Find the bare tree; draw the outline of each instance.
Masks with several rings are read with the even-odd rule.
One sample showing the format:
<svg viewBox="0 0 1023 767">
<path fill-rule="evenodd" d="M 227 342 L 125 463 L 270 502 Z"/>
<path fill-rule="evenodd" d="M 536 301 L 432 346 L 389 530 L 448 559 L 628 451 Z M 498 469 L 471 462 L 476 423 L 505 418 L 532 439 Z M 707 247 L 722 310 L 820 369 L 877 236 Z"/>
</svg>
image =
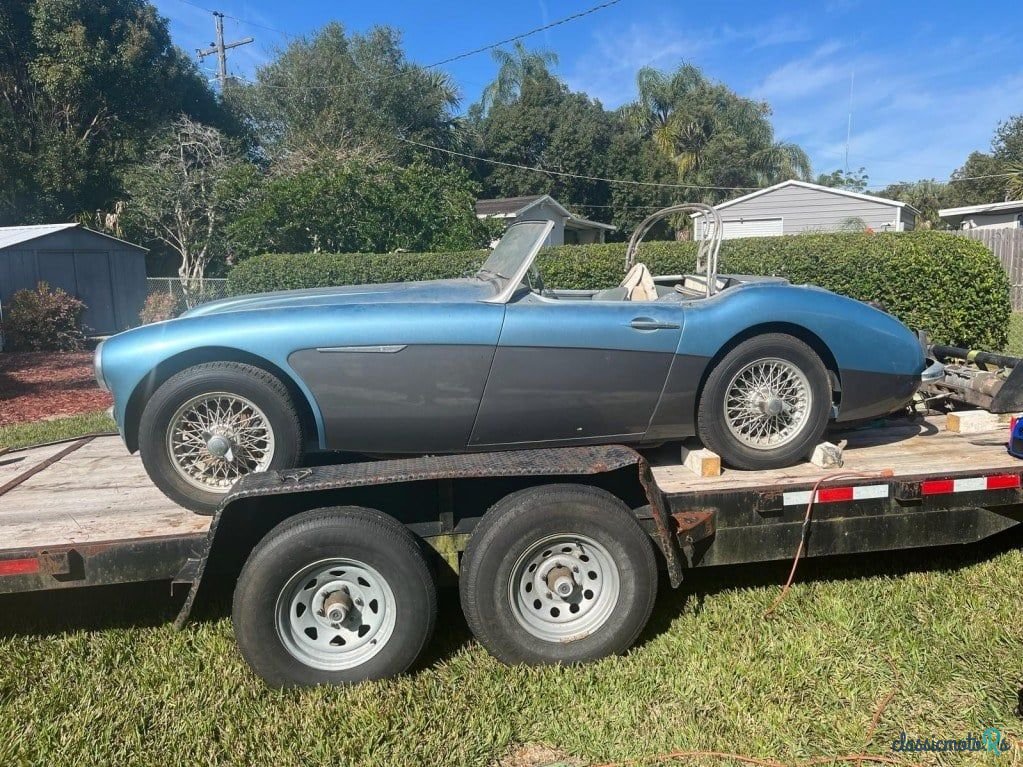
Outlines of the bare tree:
<svg viewBox="0 0 1023 767">
<path fill-rule="evenodd" d="M 156 143 L 142 164 L 134 169 L 126 179 L 129 200 L 126 213 L 138 227 L 166 244 L 180 256 L 179 275 L 186 301 L 190 306 L 201 292 L 205 271 L 215 255 L 228 202 L 224 198 L 223 182 L 228 172 L 238 161 L 230 141 L 219 130 L 181 116 Z"/>
</svg>

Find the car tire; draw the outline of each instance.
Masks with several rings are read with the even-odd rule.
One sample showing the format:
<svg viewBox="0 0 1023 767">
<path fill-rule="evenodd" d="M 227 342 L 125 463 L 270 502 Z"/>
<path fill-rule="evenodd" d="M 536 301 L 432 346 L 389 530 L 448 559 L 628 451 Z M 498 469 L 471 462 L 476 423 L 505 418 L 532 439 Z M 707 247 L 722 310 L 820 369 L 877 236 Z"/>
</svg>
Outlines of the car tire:
<svg viewBox="0 0 1023 767">
<path fill-rule="evenodd" d="M 821 439 L 832 413 L 832 393 L 828 371 L 818 355 L 807 344 L 790 335 L 774 333 L 748 339 L 729 351 L 712 370 L 705 383 L 699 402 L 697 417 L 698 435 L 705 446 L 719 455 L 723 462 L 735 469 L 758 470 L 787 467 L 807 458 Z"/>
<path fill-rule="evenodd" d="M 139 424 L 139 450 L 147 473 L 160 490 L 177 504 L 200 513 L 213 513 L 236 479 L 234 473 L 247 473 L 238 466 L 262 470 L 294 468 L 300 464 L 302 452 L 302 434 L 298 414 L 287 389 L 279 379 L 262 369 L 246 364 L 231 362 L 214 362 L 197 365 L 177 373 L 160 386 L 145 405 Z M 229 435 L 237 424 L 264 424 L 256 434 L 261 441 L 253 443 L 253 453 L 229 452 L 227 458 L 234 459 L 215 463 L 212 456 L 201 453 L 202 447 L 177 447 L 181 450 L 200 451 L 207 466 L 217 466 L 215 472 L 231 473 L 231 477 L 210 476 L 199 468 L 186 468 L 186 459 L 172 456 L 171 432 L 181 419 L 189 417 L 188 407 L 202 408 L 204 402 L 235 403 L 230 409 L 238 408 L 238 416 L 232 425 L 232 417 L 225 408 L 219 421 L 226 425 L 217 427 Z M 258 463 L 253 459 L 257 455 L 264 457 Z M 245 421 L 245 413 L 254 416 Z M 230 450 L 236 450 L 229 438 Z M 208 395 L 216 399 L 202 399 Z"/>
<path fill-rule="evenodd" d="M 539 486 L 518 491 L 495 503 L 474 530 L 462 560 L 459 582 L 463 612 L 473 634 L 493 656 L 507 664 L 579 664 L 628 650 L 648 621 L 656 597 L 658 577 L 653 543 L 626 504 L 606 491 L 588 486 L 567 484 Z M 571 591 L 559 596 L 558 589 L 565 577 L 571 580 Z"/>
<path fill-rule="evenodd" d="M 430 640 L 436 623 L 437 605 L 435 585 L 420 542 L 403 525 L 379 511 L 358 507 L 337 507 L 306 512 L 282 522 L 263 538 L 247 559 L 234 590 L 232 617 L 236 639 L 247 664 L 269 685 L 276 688 L 351 683 L 394 676 L 410 668 Z M 345 618 L 333 624 L 329 612 L 320 613 L 332 595 L 347 593 Z"/>
</svg>

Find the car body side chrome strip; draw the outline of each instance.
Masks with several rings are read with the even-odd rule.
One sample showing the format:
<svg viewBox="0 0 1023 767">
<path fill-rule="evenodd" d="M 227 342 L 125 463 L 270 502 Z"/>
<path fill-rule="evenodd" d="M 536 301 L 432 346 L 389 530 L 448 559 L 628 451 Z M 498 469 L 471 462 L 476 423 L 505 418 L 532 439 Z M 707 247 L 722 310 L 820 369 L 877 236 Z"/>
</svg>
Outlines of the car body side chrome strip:
<svg viewBox="0 0 1023 767">
<path fill-rule="evenodd" d="M 323 353 L 397 353 L 408 347 L 402 343 L 397 345 L 378 345 L 356 346 L 317 347 L 317 351 Z"/>
</svg>

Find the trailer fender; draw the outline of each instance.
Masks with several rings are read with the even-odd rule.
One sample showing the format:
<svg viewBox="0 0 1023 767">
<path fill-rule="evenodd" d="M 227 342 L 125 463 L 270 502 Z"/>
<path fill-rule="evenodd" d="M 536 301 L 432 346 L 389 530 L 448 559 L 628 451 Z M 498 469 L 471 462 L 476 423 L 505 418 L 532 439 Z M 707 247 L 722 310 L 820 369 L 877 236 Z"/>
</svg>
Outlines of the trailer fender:
<svg viewBox="0 0 1023 767">
<path fill-rule="evenodd" d="M 635 450 L 621 445 L 605 445 L 478 453 L 376 461 L 267 472 L 245 476 L 237 483 L 215 512 L 204 543 L 175 579 L 175 583 L 189 586 L 188 595 L 174 623 L 180 630 L 188 620 L 221 543 L 231 537 L 230 531 L 239 520 L 250 521 L 265 507 L 258 500 L 284 496 L 288 499 L 286 513 L 280 504 L 272 504 L 275 511 L 261 529 L 261 536 L 285 518 L 323 505 L 322 496 L 336 491 L 428 481 L 490 478 L 592 476 L 635 467 L 638 483 L 652 512 L 656 530 L 655 538 L 665 559 L 671 585 L 676 588 L 682 581 L 683 558 L 675 532 L 677 523 L 669 514 L 666 500 L 655 482 L 648 461 Z"/>
</svg>

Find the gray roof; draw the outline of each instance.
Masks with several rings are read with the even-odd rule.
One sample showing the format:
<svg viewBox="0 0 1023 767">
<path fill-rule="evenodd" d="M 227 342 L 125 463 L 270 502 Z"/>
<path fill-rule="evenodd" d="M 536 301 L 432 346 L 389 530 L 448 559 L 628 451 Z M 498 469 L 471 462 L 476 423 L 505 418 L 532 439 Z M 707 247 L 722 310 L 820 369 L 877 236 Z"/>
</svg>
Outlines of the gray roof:
<svg viewBox="0 0 1023 767">
<path fill-rule="evenodd" d="M 547 195 L 524 196 L 478 200 L 475 204 L 475 211 L 477 215 L 488 216 L 514 214 L 531 205 Z"/>
<path fill-rule="evenodd" d="M 612 232 L 617 228 L 611 225 L 593 221 L 574 214 L 549 195 L 538 195 L 482 200 L 476 201 L 475 210 L 477 217 L 515 218 L 541 202 L 548 202 L 564 215 L 566 228 L 575 229 L 597 228 Z"/>
<path fill-rule="evenodd" d="M 0 249 L 6 248 L 62 231 L 70 229 L 77 228 L 90 234 L 119 242 L 127 246 L 145 252 L 149 250 L 134 243 L 125 241 L 111 235 L 89 229 L 76 222 L 67 223 L 0 227 Z"/>
<path fill-rule="evenodd" d="M 0 227 L 0 248 L 7 247 L 70 228 L 80 226 L 76 223 L 63 223 L 61 224 L 31 225 L 23 226 Z"/>
</svg>

